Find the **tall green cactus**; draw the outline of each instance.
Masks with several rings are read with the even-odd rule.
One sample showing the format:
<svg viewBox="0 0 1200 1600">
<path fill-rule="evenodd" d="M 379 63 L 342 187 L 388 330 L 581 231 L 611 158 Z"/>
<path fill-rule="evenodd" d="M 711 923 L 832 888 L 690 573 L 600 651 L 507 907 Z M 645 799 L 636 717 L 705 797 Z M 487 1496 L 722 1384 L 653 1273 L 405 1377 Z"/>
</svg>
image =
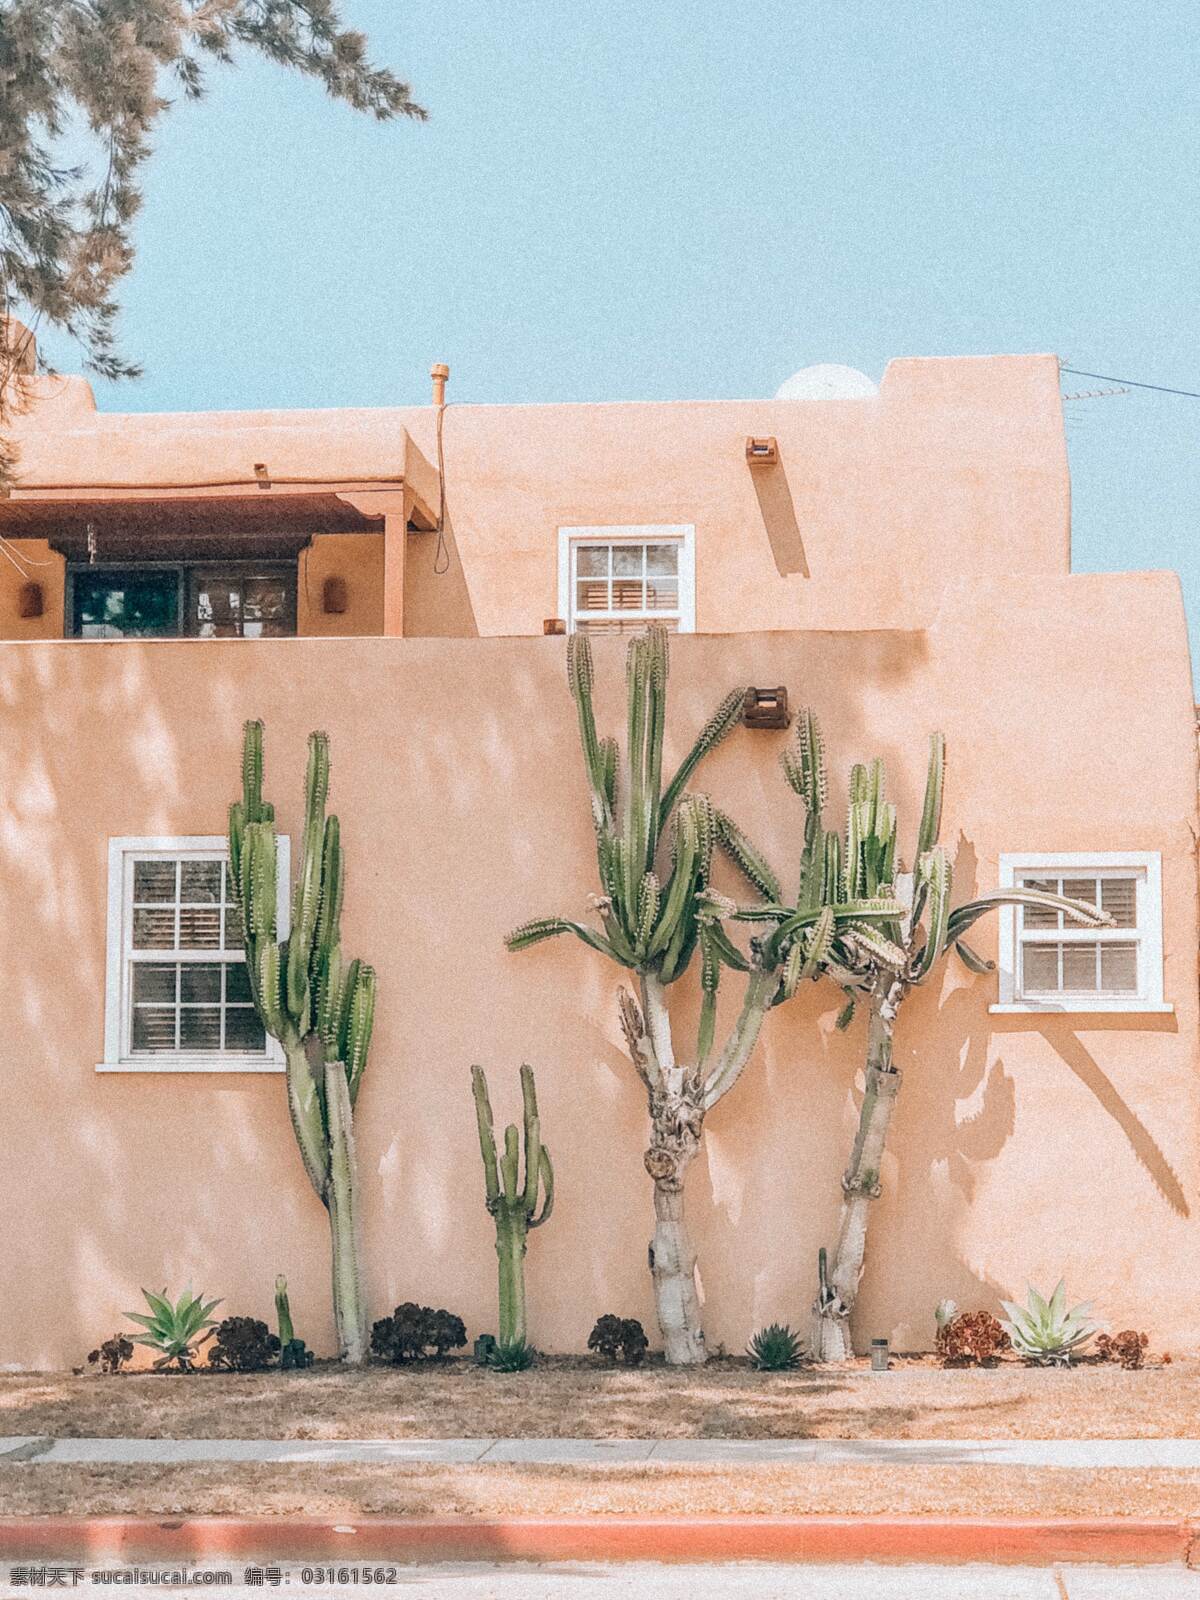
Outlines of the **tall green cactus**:
<svg viewBox="0 0 1200 1600">
<path fill-rule="evenodd" d="M 739 909 L 734 918 L 775 925 L 762 942 L 763 960 L 784 964 L 778 1000 L 789 999 L 803 979 L 828 976 L 843 989 L 847 1003 L 837 1022 L 847 1028 L 860 1004 L 868 1009 L 866 1082 L 857 1135 L 842 1185 L 844 1197 L 838 1238 L 829 1272 L 822 1249 L 810 1352 L 815 1359 L 840 1360 L 853 1354 L 848 1327 L 863 1269 L 870 1202 L 880 1194 L 880 1168 L 901 1077 L 891 1054 L 899 1006 L 913 987 L 928 980 L 940 959 L 952 946 L 970 970 L 979 973 L 992 968 L 964 942 L 964 936 L 983 915 L 1007 903 L 1058 910 L 1085 926 L 1107 926 L 1112 920 L 1094 905 L 1027 888 L 996 889 L 951 910 L 952 863 L 939 841 L 945 773 L 945 740 L 941 733 L 932 734 L 925 793 L 912 873 L 905 873 L 897 853 L 897 811 L 888 799 L 882 761 L 852 768 L 845 833 L 825 829 L 827 786 L 822 736 L 814 715 L 806 709 L 797 719 L 794 741 L 783 757 L 785 775 L 806 809 L 800 897 L 797 908 L 775 904 Z"/>
<path fill-rule="evenodd" d="M 485 1180 L 486 1206 L 495 1223 L 499 1286 L 499 1317 L 498 1342 L 501 1348 L 522 1347 L 527 1343 L 526 1298 L 524 1268 L 528 1231 L 544 1224 L 552 1213 L 554 1198 L 554 1173 L 549 1151 L 542 1142 L 533 1069 L 525 1063 L 520 1070 L 523 1105 L 523 1127 L 525 1174 L 521 1179 L 518 1128 L 510 1123 L 505 1130 L 503 1154 L 498 1158 L 486 1076 L 481 1066 L 472 1066 L 472 1084 Z"/>
<path fill-rule="evenodd" d="M 589 637 L 575 633 L 567 642 L 567 678 L 575 704 L 595 832 L 600 894 L 593 898 L 594 925 L 553 916 L 525 923 L 506 942 L 515 951 L 568 932 L 636 976 L 639 995 L 620 990 L 621 1021 L 630 1057 L 647 1093 L 651 1137 L 643 1160 L 654 1185 L 655 1228 L 649 1257 L 666 1358 L 671 1364 L 700 1364 L 706 1355 L 695 1276 L 696 1258 L 683 1215 L 684 1177 L 699 1148 L 706 1112 L 732 1087 L 749 1057 L 778 984 L 778 974 L 739 952 L 720 925 L 726 902 L 709 888 L 714 849 L 722 835 L 737 832 L 705 795 L 684 793 L 698 763 L 740 723 L 746 691 L 737 687 L 722 700 L 669 782 L 662 781 L 669 650 L 665 630 L 655 627 L 630 641 L 627 657 L 627 733 L 623 774 L 615 739 L 597 737 L 593 705 L 593 664 Z M 676 1061 L 668 994 L 699 951 L 702 1004 L 696 1048 L 687 1061 Z M 717 992 L 723 969 L 746 975 L 741 1012 L 722 1049 L 713 1058 Z"/>
<path fill-rule="evenodd" d="M 243 926 L 246 963 L 253 999 L 267 1032 L 279 1042 L 285 1054 L 288 1107 L 305 1170 L 329 1216 L 332 1244 L 334 1318 L 341 1356 L 351 1364 L 366 1361 L 369 1334 L 361 1270 L 353 1112 L 365 1067 L 374 1018 L 376 984 L 374 970 L 357 960 L 343 961 L 340 943 L 340 914 L 345 884 L 338 817 L 325 815 L 330 773 L 328 735 L 316 732 L 309 737 L 302 844 L 293 897 L 290 934 L 280 939 L 277 924 L 277 839 L 273 806 L 263 800 L 263 725 L 258 720 L 245 723 L 242 765 L 242 798 L 229 808 L 230 875 Z"/>
</svg>

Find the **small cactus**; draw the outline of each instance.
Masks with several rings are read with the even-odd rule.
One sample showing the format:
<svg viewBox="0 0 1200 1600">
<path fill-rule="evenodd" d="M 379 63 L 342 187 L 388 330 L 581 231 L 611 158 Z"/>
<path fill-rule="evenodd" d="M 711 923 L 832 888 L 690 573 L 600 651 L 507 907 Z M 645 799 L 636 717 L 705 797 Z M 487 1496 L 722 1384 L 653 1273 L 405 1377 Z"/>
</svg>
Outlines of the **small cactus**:
<svg viewBox="0 0 1200 1600">
<path fill-rule="evenodd" d="M 804 1353 L 804 1340 L 788 1326 L 774 1323 L 755 1333 L 746 1351 L 753 1366 L 760 1371 L 780 1371 L 793 1369 L 800 1364 Z"/>
<path fill-rule="evenodd" d="M 505 1351 L 526 1344 L 526 1307 L 524 1267 L 528 1230 L 541 1226 L 550 1216 L 554 1200 L 554 1177 L 550 1154 L 542 1143 L 534 1077 L 531 1067 L 526 1064 L 520 1070 L 523 1101 L 525 1176 L 521 1181 L 518 1129 L 511 1123 L 505 1130 L 503 1155 L 498 1159 L 486 1077 L 480 1065 L 472 1066 L 472 1082 L 485 1180 L 486 1205 L 495 1222 L 499 1277 L 499 1314 L 498 1351 Z M 539 1212 L 539 1190 L 543 1195 Z"/>
</svg>

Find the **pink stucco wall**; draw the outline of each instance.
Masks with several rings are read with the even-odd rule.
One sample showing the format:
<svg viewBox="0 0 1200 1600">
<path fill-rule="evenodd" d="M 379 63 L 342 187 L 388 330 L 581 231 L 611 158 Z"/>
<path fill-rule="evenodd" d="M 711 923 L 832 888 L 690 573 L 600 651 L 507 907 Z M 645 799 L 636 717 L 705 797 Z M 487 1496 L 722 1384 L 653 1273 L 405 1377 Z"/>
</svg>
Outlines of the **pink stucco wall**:
<svg viewBox="0 0 1200 1600">
<path fill-rule="evenodd" d="M 358 1112 L 369 1284 L 374 1315 L 409 1297 L 460 1310 L 472 1332 L 494 1325 L 494 1251 L 482 1194 L 467 1069 L 488 1066 L 498 1118 L 514 1111 L 518 1062 L 534 1064 L 560 1191 L 554 1217 L 529 1248 L 531 1335 L 545 1349 L 579 1348 L 601 1311 L 653 1319 L 645 1263 L 650 1211 L 641 1094 L 621 1047 L 614 1000 L 619 974 L 579 945 L 559 943 L 510 957 L 502 935 L 532 913 L 583 913 L 595 866 L 560 640 L 312 639 L 268 643 L 0 644 L 0 736 L 7 774 L 0 818 L 0 946 L 5 982 L 6 1157 L 0 1177 L 7 1246 L 0 1256 L 0 1363 L 73 1364 L 137 1302 L 139 1285 L 205 1288 L 234 1312 L 269 1315 L 274 1274 L 287 1272 L 300 1333 L 330 1349 L 325 1216 L 304 1181 L 276 1076 L 96 1075 L 103 1039 L 106 855 L 109 836 L 219 832 L 234 788 L 242 718 L 266 718 L 269 792 L 294 836 L 306 731 L 328 727 L 350 871 L 344 941 L 380 969 L 378 1029 Z M 1193 1284 L 1200 1266 L 1200 1079 L 1197 1075 L 1196 766 L 1184 617 L 1173 577 L 1048 577 L 1057 532 L 1047 520 L 1037 576 L 968 578 L 947 588 L 926 627 L 785 631 L 680 639 L 673 648 L 669 742 L 677 754 L 727 685 L 782 682 L 822 715 L 839 792 L 850 759 L 885 755 L 908 841 L 915 827 L 929 729 L 947 731 L 950 763 L 943 839 L 958 852 L 959 894 L 995 885 L 1002 850 L 1156 850 L 1164 863 L 1166 1016 L 991 1017 L 996 983 L 953 966 L 906 1005 L 897 1049 L 905 1079 L 872 1235 L 857 1334 L 927 1345 L 940 1296 L 974 1306 L 1060 1275 L 1120 1325 L 1148 1326 L 1161 1349 L 1200 1338 Z M 836 990 L 819 988 L 772 1016 L 742 1084 L 713 1114 L 687 1200 L 701 1252 L 710 1342 L 740 1349 L 756 1324 L 806 1317 L 818 1244 L 831 1238 L 853 1119 L 861 1033 L 835 1034 Z M 799 808 L 777 771 L 782 734 L 739 731 L 711 762 L 703 781 L 788 871 L 798 855 Z M 620 640 L 597 647 L 605 721 L 618 720 L 623 680 Z"/>
</svg>

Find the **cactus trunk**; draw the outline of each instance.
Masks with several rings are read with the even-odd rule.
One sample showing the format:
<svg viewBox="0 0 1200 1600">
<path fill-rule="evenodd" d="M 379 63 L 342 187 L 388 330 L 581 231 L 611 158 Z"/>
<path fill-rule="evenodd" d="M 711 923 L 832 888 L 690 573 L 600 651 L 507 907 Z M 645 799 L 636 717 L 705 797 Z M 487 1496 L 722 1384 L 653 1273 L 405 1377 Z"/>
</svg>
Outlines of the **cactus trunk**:
<svg viewBox="0 0 1200 1600">
<path fill-rule="evenodd" d="M 665 1359 L 669 1365 L 702 1366 L 707 1357 L 696 1278 L 696 1255 L 684 1217 L 684 1186 L 686 1174 L 698 1146 L 698 1139 L 689 1139 L 683 1147 L 674 1139 L 670 1147 L 659 1141 L 659 1129 L 655 1128 L 655 1141 L 646 1155 L 646 1164 L 654 1180 L 654 1205 L 656 1224 L 649 1251 L 658 1322 L 663 1336 Z"/>
<path fill-rule="evenodd" d="M 892 1063 L 892 1022 L 878 1002 L 871 1006 L 865 1090 L 855 1142 L 842 1184 L 844 1197 L 832 1269 L 814 1304 L 810 1354 L 814 1361 L 850 1360 L 854 1353 L 849 1325 L 864 1267 L 870 1206 L 880 1193 L 880 1170 L 901 1076 Z"/>
<path fill-rule="evenodd" d="M 363 1289 L 357 1194 L 356 1162 L 348 1087 L 344 1065 L 338 1062 L 328 1063 L 325 1077 L 331 1156 L 327 1197 L 332 1249 L 333 1310 L 340 1357 L 349 1364 L 361 1364 L 366 1360 L 369 1334 Z"/>
<path fill-rule="evenodd" d="M 526 1230 L 515 1221 L 504 1223 L 497 1221 L 496 1250 L 498 1259 L 499 1301 L 498 1342 L 503 1347 L 526 1344 L 527 1335 L 524 1260 L 526 1249 Z"/>
</svg>

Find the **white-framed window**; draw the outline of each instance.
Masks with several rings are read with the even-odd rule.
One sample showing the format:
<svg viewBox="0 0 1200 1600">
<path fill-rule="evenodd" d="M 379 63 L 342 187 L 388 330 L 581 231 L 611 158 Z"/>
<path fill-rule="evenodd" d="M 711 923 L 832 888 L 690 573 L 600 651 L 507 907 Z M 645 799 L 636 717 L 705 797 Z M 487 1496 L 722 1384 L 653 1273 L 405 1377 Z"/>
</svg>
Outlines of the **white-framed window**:
<svg viewBox="0 0 1200 1600">
<path fill-rule="evenodd" d="M 618 633 L 638 631 L 654 620 L 677 632 L 695 631 L 695 531 L 692 525 L 636 525 L 559 528 L 558 571 L 559 615 L 566 619 L 569 632 Z"/>
<path fill-rule="evenodd" d="M 105 1031 L 105 1057 L 97 1071 L 267 1072 L 284 1070 L 280 1046 L 265 1033 L 252 1002 L 243 954 L 241 923 L 231 890 L 227 840 L 220 836 L 112 838 L 109 843 Z M 289 840 L 278 839 L 278 921 L 281 937 L 287 929 Z"/>
<path fill-rule="evenodd" d="M 1001 854 L 1000 886 L 1042 889 L 1098 906 L 1113 918 L 1112 927 L 1088 928 L 1053 910 L 1028 907 L 1006 907 L 1000 919 L 999 1004 L 990 1008 L 997 1012 L 1170 1012 L 1174 1008 L 1163 999 L 1163 960 L 1161 858 L 1157 852 Z"/>
</svg>

